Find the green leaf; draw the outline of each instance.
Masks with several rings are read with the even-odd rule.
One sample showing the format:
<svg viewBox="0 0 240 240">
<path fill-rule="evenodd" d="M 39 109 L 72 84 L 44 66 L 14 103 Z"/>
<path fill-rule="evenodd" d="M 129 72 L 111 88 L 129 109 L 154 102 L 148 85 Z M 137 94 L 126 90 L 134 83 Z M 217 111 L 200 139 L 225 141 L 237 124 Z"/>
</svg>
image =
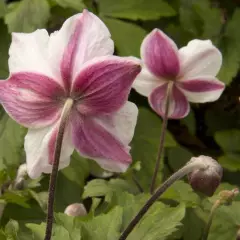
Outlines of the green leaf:
<svg viewBox="0 0 240 240">
<path fill-rule="evenodd" d="M 196 121 L 195 116 L 193 112 L 194 111 L 190 111 L 188 115 L 184 118 L 181 121 L 185 124 L 187 125 L 189 132 L 193 135 L 195 135 L 196 129 Z"/>
<path fill-rule="evenodd" d="M 78 11 L 82 11 L 85 7 L 85 5 L 83 1 L 81 0 L 55 0 L 57 3 L 58 4 L 62 7 L 67 8 L 72 8 Z"/>
<path fill-rule="evenodd" d="M 114 3 L 110 0 L 102 0 L 99 2 L 99 6 L 100 14 L 101 14 L 105 16 L 135 20 L 141 19 L 142 20 L 153 20 L 162 17 L 174 16 L 176 13 L 174 9 L 166 2 L 162 0 L 157 0 L 159 1 L 153 0 L 115 0 Z"/>
<path fill-rule="evenodd" d="M 240 154 L 234 154 L 228 153 L 224 155 L 219 158 L 218 157 L 218 161 L 221 165 L 223 167 L 231 171 L 236 172 L 234 171 L 239 171 L 240 169 Z"/>
<path fill-rule="evenodd" d="M 215 134 L 215 138 L 216 142 L 220 145 L 225 152 L 229 152 L 233 153 L 236 152 L 240 153 L 240 130 L 236 129 L 230 129 L 232 130 L 228 130 L 220 131 Z"/>
<path fill-rule="evenodd" d="M 217 210 L 215 215 L 213 219 L 213 221 L 208 239 L 211 240 L 224 240 L 228 239 L 231 240 L 235 240 L 236 238 L 237 231 L 239 230 L 240 216 L 240 202 L 232 202 L 234 203 L 230 206 L 222 206 Z"/>
<path fill-rule="evenodd" d="M 136 56 L 138 57 L 140 53 L 140 48 L 142 41 L 147 33 L 144 29 L 135 24 L 115 19 L 107 18 L 103 18 L 103 20 L 109 29 L 111 33 L 113 39 L 116 45 L 118 55 L 123 56 Z"/>
<path fill-rule="evenodd" d="M 198 195 L 193 191 L 189 184 L 186 183 L 182 181 L 177 181 L 163 194 L 161 198 L 164 199 L 174 200 L 180 203 L 185 203 L 187 207 L 188 206 L 192 206 L 190 207 L 198 206 L 200 203 L 200 199 Z"/>
<path fill-rule="evenodd" d="M 33 239 L 36 240 L 40 240 L 44 239 L 45 234 L 46 224 L 44 223 L 39 224 L 41 225 L 31 223 L 27 223 L 29 224 L 26 224 L 26 227 L 32 230 L 34 237 Z"/>
<path fill-rule="evenodd" d="M 83 230 L 84 230 L 83 239 L 86 240 L 114 240 L 119 238 L 121 228 L 122 220 L 122 215 L 123 211 L 121 207 L 117 206 L 112 210 L 109 213 L 100 215 L 86 222 L 82 222 Z"/>
<path fill-rule="evenodd" d="M 187 150 L 187 149 L 183 147 L 178 146 L 176 147 L 175 147 L 167 149 L 167 152 L 168 162 L 173 171 L 176 171 L 185 165 L 193 156 L 193 154 Z"/>
<path fill-rule="evenodd" d="M 136 172 L 136 177 L 142 187 L 147 190 L 149 187 L 151 182 L 151 178 L 154 170 L 158 149 L 162 123 L 161 118 L 149 110 L 140 107 L 139 112 L 138 120 L 132 145 L 132 150 L 131 150 L 134 161 L 141 161 L 141 167 L 140 171 Z M 167 132 L 166 137 L 165 143 L 165 147 L 173 147 L 177 144 L 169 132 Z M 158 174 L 158 183 L 161 179 L 161 174 Z"/>
<path fill-rule="evenodd" d="M 240 9 L 236 9 L 231 19 L 228 21 L 225 32 L 223 36 L 223 40 L 221 41 L 220 46 L 221 51 L 223 54 L 223 65 L 220 71 L 219 75 L 219 79 L 220 79 L 227 84 L 229 84 L 232 80 L 232 78 L 236 76 L 238 72 L 240 65 L 240 57 L 239 59 L 240 51 L 240 32 L 235 30 L 238 28 L 240 20 Z"/>
<path fill-rule="evenodd" d="M 6 224 L 5 229 L 5 233 L 7 237 L 15 237 L 13 238 L 17 240 L 17 234 L 19 230 L 19 226 L 18 222 L 14 220 L 11 220 Z"/>
<path fill-rule="evenodd" d="M 110 202 L 115 191 L 116 192 L 127 192 L 136 193 L 137 191 L 136 187 L 133 186 L 126 181 L 121 179 L 112 179 L 109 181 L 108 181 L 101 179 L 95 179 L 91 181 L 90 181 L 84 188 L 83 198 L 92 197 L 99 197 L 104 196 L 106 202 Z"/>
<path fill-rule="evenodd" d="M 7 191 L 0 197 L 3 199 L 7 202 L 10 203 L 14 203 L 26 208 L 28 208 L 31 206 L 26 202 L 30 199 L 21 192 L 19 191 Z"/>
<path fill-rule="evenodd" d="M 7 11 L 7 7 L 5 1 L 6 0 L 0 0 L 0 18 L 1 18 L 5 15 Z"/>
<path fill-rule="evenodd" d="M 184 204 L 182 204 L 175 208 L 165 208 L 161 209 L 155 207 L 155 208 L 150 209 L 150 210 L 144 217 L 141 221 L 134 229 L 127 239 L 132 240 L 163 240 L 165 239 L 174 232 L 181 226 L 181 220 L 184 218 L 185 214 L 185 208 Z"/>
<path fill-rule="evenodd" d="M 10 41 L 11 39 L 9 33 L 8 35 L 8 30 L 6 25 L 5 25 L 3 20 L 1 18 L 0 21 L 0 57 L 0 79 L 2 79 L 7 78 L 8 74 L 8 50 L 10 45 Z M 1 128 L 2 128 L 0 124 L 0 134 L 1 132 Z M 2 121 L 0 117 L 1 123 Z"/>
<path fill-rule="evenodd" d="M 211 4 L 209 0 L 194 1 L 188 0 L 181 0 L 181 5 L 179 10 L 180 16 L 180 22 L 182 27 L 189 32 L 195 37 L 200 37 L 204 39 L 209 38 L 213 40 L 213 41 L 218 39 L 222 27 L 221 18 L 221 13 L 220 9 L 214 8 L 211 7 Z"/>
<path fill-rule="evenodd" d="M 75 151 L 71 157 L 71 161 L 69 166 L 60 171 L 58 175 L 56 197 L 56 209 L 57 211 L 61 211 L 63 212 L 66 207 L 71 204 L 80 201 L 83 190 L 84 184 L 85 184 L 85 180 L 89 175 L 89 167 L 88 160 L 87 160 L 83 158 L 76 152 Z"/>
<path fill-rule="evenodd" d="M 5 164 L 10 166 L 13 165 L 15 166 L 20 164 L 23 152 L 23 146 L 24 138 L 26 131 L 27 130 L 19 125 L 6 114 L 5 114 L 1 120 L 0 131 L 0 144 L 1 148 L 0 155 L 0 170 Z"/>
<path fill-rule="evenodd" d="M 10 4 L 8 11 L 8 12 L 5 16 L 5 21 L 8 26 L 9 33 L 10 32 L 31 32 L 35 30 L 40 28 L 44 28 L 50 16 L 50 8 L 48 3 L 47 0 L 22 0 L 22 1 Z"/>
</svg>

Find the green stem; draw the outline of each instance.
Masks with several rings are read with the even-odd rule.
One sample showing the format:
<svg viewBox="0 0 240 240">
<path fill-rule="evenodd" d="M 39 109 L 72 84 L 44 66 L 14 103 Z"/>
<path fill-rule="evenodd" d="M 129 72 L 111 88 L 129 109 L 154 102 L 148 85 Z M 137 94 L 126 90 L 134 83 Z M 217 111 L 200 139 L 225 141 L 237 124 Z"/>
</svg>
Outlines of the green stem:
<svg viewBox="0 0 240 240">
<path fill-rule="evenodd" d="M 62 147 L 62 145 L 64 134 L 65 128 L 68 121 L 69 115 L 70 112 L 73 104 L 73 100 L 71 99 L 67 99 L 63 108 L 63 109 L 60 120 L 58 132 L 55 147 L 54 155 L 54 159 L 51 176 L 50 175 L 49 191 L 48 204 L 47 219 L 47 223 L 45 235 L 45 240 L 49 240 L 51 239 L 52 231 L 53 220 L 54 206 L 55 193 L 57 177 L 58 173 L 59 163 Z"/>
<path fill-rule="evenodd" d="M 121 235 L 119 239 L 120 240 L 125 240 L 145 214 L 154 203 L 173 183 L 179 179 L 180 179 L 194 170 L 199 169 L 206 169 L 208 166 L 204 163 L 197 161 L 199 162 L 192 162 L 186 165 L 175 173 L 164 182 L 155 192 L 148 200 L 145 204 L 140 210 L 137 214 L 132 220 L 124 231 Z"/>
<path fill-rule="evenodd" d="M 209 231 L 211 227 L 212 222 L 214 214 L 217 208 L 221 205 L 221 201 L 219 200 L 217 200 L 213 206 L 212 206 L 208 220 L 208 221 L 203 233 L 202 240 L 206 240 L 208 239 Z"/>
<path fill-rule="evenodd" d="M 167 129 L 168 117 L 170 101 L 171 91 L 173 85 L 171 81 L 168 85 L 166 96 L 166 101 L 165 108 L 162 125 L 161 130 L 159 146 L 156 162 L 154 172 L 152 178 L 150 189 L 150 193 L 153 194 L 155 189 L 156 181 L 158 173 L 160 166 L 162 155 L 163 154 L 165 138 Z"/>
</svg>

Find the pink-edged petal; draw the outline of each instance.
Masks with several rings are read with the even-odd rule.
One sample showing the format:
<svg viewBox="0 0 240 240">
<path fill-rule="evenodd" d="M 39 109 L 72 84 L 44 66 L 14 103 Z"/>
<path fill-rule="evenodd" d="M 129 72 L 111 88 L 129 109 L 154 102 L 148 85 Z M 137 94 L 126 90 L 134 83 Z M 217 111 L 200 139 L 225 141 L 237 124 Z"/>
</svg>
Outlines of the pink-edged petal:
<svg viewBox="0 0 240 240">
<path fill-rule="evenodd" d="M 180 49 L 179 52 L 181 68 L 180 73 L 180 78 L 182 77 L 183 79 L 200 76 L 216 76 L 219 71 L 222 64 L 222 56 L 220 51 L 214 46 L 210 40 L 193 40 L 188 43 L 188 45 Z"/>
<path fill-rule="evenodd" d="M 68 87 L 72 79 L 79 73 L 81 65 L 87 61 L 99 56 L 112 55 L 114 50 L 113 42 L 110 37 L 110 33 L 105 25 L 98 17 L 91 13 L 86 10 L 84 10 L 82 14 L 78 14 L 73 16 L 67 19 L 60 30 L 50 35 L 49 50 L 51 54 L 50 57 L 52 67 L 55 68 L 55 72 L 59 74 L 59 78 L 63 77 L 62 78 L 66 86 Z"/>
<path fill-rule="evenodd" d="M 61 113 L 61 109 L 62 105 L 61 101 L 61 97 L 64 97 L 64 93 L 62 87 L 47 76 L 33 73 L 23 72 L 19 73 L 12 74 L 8 80 L 4 81 L 0 81 L 0 102 L 3 106 L 7 112 L 14 120 L 23 125 L 27 127 L 31 127 L 36 128 L 43 127 L 51 124 L 55 122 L 59 117 Z"/>
<path fill-rule="evenodd" d="M 180 70 L 180 64 L 178 54 L 178 49 L 176 45 L 168 36 L 158 29 L 154 29 L 151 33 L 146 36 L 141 46 L 141 56 L 145 64 L 151 73 L 158 77 L 169 78 L 173 78 L 177 76 Z"/>
<path fill-rule="evenodd" d="M 177 83 L 177 85 L 181 90 L 190 102 L 200 103 L 216 101 L 220 96 L 224 90 L 225 86 L 224 83 L 223 83 L 215 78 L 211 77 L 196 77 L 198 78 L 194 78 L 182 81 Z"/>
<path fill-rule="evenodd" d="M 46 30 L 37 30 L 32 33 L 12 33 L 12 42 L 10 46 L 9 53 L 9 63 L 8 61 L 10 73 L 27 72 L 33 72 L 37 74 L 42 74 L 52 78 L 57 81 L 58 79 L 52 70 L 49 64 L 48 57 L 48 46 L 49 36 Z"/>
<path fill-rule="evenodd" d="M 51 173 L 52 169 L 51 161 L 53 161 L 53 157 L 55 144 L 58 128 L 58 122 L 57 124 L 49 126 L 45 128 L 37 129 L 29 129 L 27 134 L 25 138 L 25 142 L 24 145 L 26 153 L 27 169 L 28 173 L 31 178 L 35 178 L 39 177 L 43 173 Z M 73 152 L 74 148 L 72 143 L 71 134 L 71 128 L 70 123 L 65 130 L 61 153 L 60 162 L 59 168 L 61 169 L 69 165 L 70 161 L 70 157 Z"/>
<path fill-rule="evenodd" d="M 181 91 L 173 84 L 171 91 L 169 109 L 168 118 L 174 119 L 178 119 L 183 118 L 189 113 L 190 109 L 189 103 L 188 103 L 187 99 Z M 164 117 L 165 113 L 166 99 L 168 84 L 164 84 L 153 91 L 149 98 L 149 102 L 154 111 L 160 115 L 160 116 Z M 168 83 L 171 84 L 173 83 Z"/>
<path fill-rule="evenodd" d="M 130 90 L 133 82 L 138 73 L 141 71 L 141 68 L 137 61 L 135 61 L 131 58 L 124 58 L 114 56 L 102 57 L 93 59 L 95 60 L 90 61 L 84 66 L 74 82 L 71 97 L 77 101 L 77 108 L 80 113 L 85 115 L 96 114 L 110 113 L 118 110 L 127 101 Z"/>
<path fill-rule="evenodd" d="M 129 153 L 129 147 L 123 143 L 115 136 L 109 131 L 94 119 L 87 117 L 82 116 L 76 113 L 71 119 L 72 125 L 72 129 L 73 143 L 75 147 L 79 152 L 83 156 L 94 160 L 104 169 L 109 171 L 118 172 L 124 172 L 127 168 L 131 162 L 131 157 Z"/>
<path fill-rule="evenodd" d="M 144 96 L 148 97 L 155 88 L 167 82 L 166 80 L 162 78 L 158 78 L 149 72 L 147 68 L 145 66 L 141 69 L 143 70 L 137 76 L 133 83 L 132 87 L 140 94 Z"/>
</svg>

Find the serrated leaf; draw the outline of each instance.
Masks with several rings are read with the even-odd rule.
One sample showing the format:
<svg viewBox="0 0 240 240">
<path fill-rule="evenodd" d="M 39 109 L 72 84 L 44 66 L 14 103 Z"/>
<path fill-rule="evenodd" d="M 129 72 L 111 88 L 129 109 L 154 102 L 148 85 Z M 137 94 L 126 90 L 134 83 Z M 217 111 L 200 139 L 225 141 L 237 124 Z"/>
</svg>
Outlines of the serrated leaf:
<svg viewBox="0 0 240 240">
<path fill-rule="evenodd" d="M 137 56 L 137 58 L 140 54 L 140 48 L 142 41 L 147 33 L 144 29 L 135 24 L 115 19 L 113 19 L 105 17 L 103 19 L 110 31 L 113 39 L 116 45 L 118 55 L 123 56 Z"/>
<path fill-rule="evenodd" d="M 8 9 L 8 13 L 5 16 L 5 21 L 8 26 L 8 31 L 11 32 L 31 32 L 35 30 L 40 28 L 44 28 L 50 16 L 50 8 L 48 3 L 47 0 L 22 0 L 22 1 L 10 4 Z"/>
<path fill-rule="evenodd" d="M 149 189 L 150 184 L 155 165 L 159 144 L 162 122 L 161 118 L 149 110 L 140 107 L 139 112 L 138 120 L 132 145 L 132 151 L 131 149 L 132 156 L 134 161 L 141 161 L 141 167 L 140 171 L 136 172 L 136 176 L 141 186 L 145 189 Z M 175 141 L 169 132 L 167 132 L 166 137 L 165 143 L 165 147 L 173 147 L 177 145 Z M 162 181 L 161 180 L 161 174 L 158 174 L 158 182 Z"/>
<path fill-rule="evenodd" d="M 95 179 L 91 181 L 90 181 L 84 188 L 83 198 L 92 197 L 99 197 L 104 196 L 106 202 L 110 202 L 114 192 L 129 192 L 136 193 L 137 191 L 136 187 L 134 186 L 133 186 L 126 181 L 121 179 L 112 179 L 109 181 L 108 181 L 101 179 Z"/>
<path fill-rule="evenodd" d="M 56 3 L 65 8 L 72 8 L 78 11 L 82 11 L 85 7 L 85 5 L 83 1 L 84 0 L 55 0 L 56 2 Z"/>
<path fill-rule="evenodd" d="M 131 240 L 163 240 L 165 239 L 174 232 L 181 226 L 181 220 L 184 218 L 185 214 L 185 206 L 186 205 L 182 204 L 175 208 L 162 208 L 164 209 L 154 208 L 150 210 L 144 217 L 138 225 L 134 228 L 133 232 L 129 235 L 128 239 Z"/>
<path fill-rule="evenodd" d="M 123 211 L 121 207 L 117 206 L 112 210 L 109 213 L 100 215 L 86 222 L 82 222 L 83 230 L 84 234 L 82 235 L 84 240 L 116 240 L 119 238 L 122 221 L 122 215 Z"/>
<path fill-rule="evenodd" d="M 115 0 L 113 5 L 112 0 L 100 0 L 99 3 L 100 14 L 107 16 L 119 18 L 123 18 L 127 19 L 136 20 L 140 19 L 143 20 L 153 20 L 162 17 L 174 16 L 176 13 L 174 9 L 166 2 L 168 1 L 161 0 L 155 1 L 157 0 Z"/>
</svg>

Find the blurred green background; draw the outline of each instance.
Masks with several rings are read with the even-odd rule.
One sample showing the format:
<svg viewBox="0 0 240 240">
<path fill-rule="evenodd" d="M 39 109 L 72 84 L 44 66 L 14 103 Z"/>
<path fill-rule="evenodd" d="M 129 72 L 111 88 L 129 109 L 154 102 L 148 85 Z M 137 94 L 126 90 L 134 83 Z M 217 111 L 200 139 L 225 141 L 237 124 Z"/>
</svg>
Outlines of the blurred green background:
<svg viewBox="0 0 240 240">
<path fill-rule="evenodd" d="M 164 168 L 159 172 L 158 183 L 164 179 L 187 162 L 191 157 L 203 154 L 217 159 L 224 168 L 223 182 L 218 191 L 222 189 L 231 189 L 240 185 L 240 78 L 239 70 L 240 66 L 240 0 L 102 0 L 35 0 L 7 1 L 0 0 L 0 79 L 6 79 L 8 75 L 8 51 L 11 40 L 11 32 L 31 32 L 39 28 L 47 28 L 49 32 L 57 31 L 66 19 L 86 8 L 98 15 L 108 27 L 115 43 L 115 54 L 122 56 L 134 56 L 139 57 L 141 43 L 145 35 L 155 28 L 160 28 L 176 42 L 179 48 L 185 45 L 192 39 L 211 39 L 223 54 L 223 65 L 217 77 L 227 85 L 226 89 L 220 99 L 214 103 L 202 104 L 192 104 L 190 113 L 185 119 L 169 121 L 167 138 L 165 145 Z M 118 205 L 124 208 L 131 203 L 136 207 L 146 198 L 156 157 L 162 120 L 149 108 L 147 99 L 139 95 L 133 89 L 129 99 L 138 105 L 140 112 L 135 135 L 132 146 L 133 165 L 126 174 L 105 180 L 95 180 L 96 172 L 101 175 L 101 170 L 94 164 L 80 157 L 75 152 L 70 166 L 59 173 L 56 207 L 56 211 L 63 211 L 67 205 L 86 198 L 85 202 L 89 209 L 96 202 L 95 215 L 106 213 L 99 221 L 92 217 L 84 226 L 85 231 L 95 230 L 97 235 L 86 233 L 82 239 L 115 240 L 114 234 L 109 237 L 98 234 L 97 221 L 101 222 L 100 228 L 109 230 L 109 219 L 118 217 L 120 210 L 116 207 L 110 212 L 111 207 Z M 42 239 L 43 226 L 25 223 L 41 223 L 45 217 L 48 177 L 43 177 L 37 180 L 27 179 L 23 190 L 15 190 L 7 187 L 15 177 L 17 169 L 25 160 L 23 148 L 23 142 L 26 129 L 18 125 L 8 117 L 2 108 L 0 108 L 0 183 L 3 189 L 9 189 L 1 195 L 0 204 L 6 204 L 1 219 L 1 226 L 0 239 Z M 174 214 L 170 208 L 166 210 L 159 202 L 160 214 L 157 218 L 153 213 L 143 224 L 142 229 L 137 229 L 129 239 L 136 240 L 141 239 L 146 240 L 169 239 L 199 240 L 207 214 L 214 198 L 206 199 L 202 196 L 194 193 L 186 183 L 180 181 L 163 198 L 164 202 L 173 207 L 179 202 L 185 204 L 184 213 L 180 204 Z M 240 223 L 240 197 L 229 207 L 222 207 L 217 214 L 209 240 L 234 240 Z M 74 236 L 68 233 L 69 238 L 64 235 L 60 227 L 55 239 L 79 239 L 80 234 L 77 230 Z M 58 224 L 69 230 L 63 223 L 66 219 L 59 214 Z M 144 196 L 139 200 L 134 197 L 140 191 L 146 192 Z M 127 192 L 118 198 L 114 198 L 116 191 Z M 103 203 L 99 206 L 97 199 L 102 201 L 103 197 L 110 207 Z M 136 190 L 136 183 L 140 186 L 141 190 Z M 124 217 L 129 221 L 131 214 Z M 116 222 L 112 229 L 116 230 L 117 226 Z M 165 222 L 161 217 L 165 216 Z M 135 186 L 130 187 L 129 183 Z M 29 229 L 33 231 L 33 236 Z"/>
</svg>

